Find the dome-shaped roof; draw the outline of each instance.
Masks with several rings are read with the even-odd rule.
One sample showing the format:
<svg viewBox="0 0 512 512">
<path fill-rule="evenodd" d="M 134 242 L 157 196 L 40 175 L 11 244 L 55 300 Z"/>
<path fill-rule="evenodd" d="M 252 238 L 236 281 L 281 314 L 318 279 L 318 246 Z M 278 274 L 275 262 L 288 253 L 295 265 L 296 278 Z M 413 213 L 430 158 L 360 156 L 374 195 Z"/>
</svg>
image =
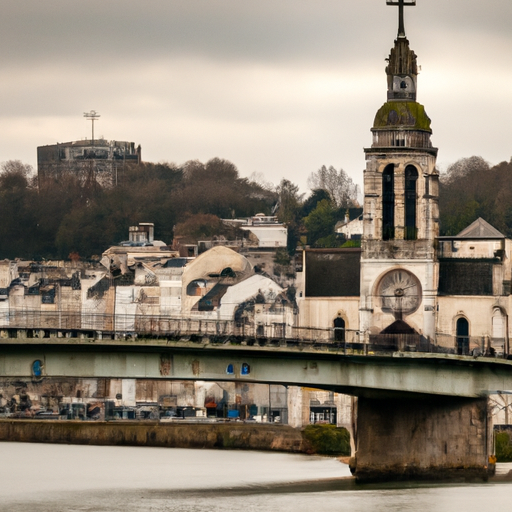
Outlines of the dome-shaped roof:
<svg viewBox="0 0 512 512">
<path fill-rule="evenodd" d="M 388 101 L 380 108 L 375 117 L 373 129 L 391 129 L 402 128 L 406 129 L 427 131 L 433 133 L 430 126 L 431 121 L 425 111 L 424 106 L 416 102 L 394 101 Z"/>
<path fill-rule="evenodd" d="M 243 256 L 228 247 L 222 246 L 218 246 L 210 249 L 199 256 L 187 265 L 183 274 L 183 282 L 189 282 L 194 279 L 216 276 L 223 276 L 223 272 L 227 269 L 232 272 L 229 274 L 234 274 L 240 277 L 250 275 L 252 268 L 250 262 Z"/>
</svg>

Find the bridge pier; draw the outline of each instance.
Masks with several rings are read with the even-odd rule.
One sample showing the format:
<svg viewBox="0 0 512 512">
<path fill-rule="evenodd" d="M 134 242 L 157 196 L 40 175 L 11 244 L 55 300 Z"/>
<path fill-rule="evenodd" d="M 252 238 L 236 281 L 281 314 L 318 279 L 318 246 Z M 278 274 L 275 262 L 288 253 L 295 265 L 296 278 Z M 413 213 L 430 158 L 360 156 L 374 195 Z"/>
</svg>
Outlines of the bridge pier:
<svg viewBox="0 0 512 512">
<path fill-rule="evenodd" d="M 356 453 L 350 468 L 359 482 L 367 482 L 422 479 L 426 480 L 456 479 L 471 480 L 487 480 L 489 455 L 492 447 L 492 428 L 486 398 L 474 399 L 447 397 L 437 397 L 429 399 L 378 399 L 358 398 Z"/>
</svg>

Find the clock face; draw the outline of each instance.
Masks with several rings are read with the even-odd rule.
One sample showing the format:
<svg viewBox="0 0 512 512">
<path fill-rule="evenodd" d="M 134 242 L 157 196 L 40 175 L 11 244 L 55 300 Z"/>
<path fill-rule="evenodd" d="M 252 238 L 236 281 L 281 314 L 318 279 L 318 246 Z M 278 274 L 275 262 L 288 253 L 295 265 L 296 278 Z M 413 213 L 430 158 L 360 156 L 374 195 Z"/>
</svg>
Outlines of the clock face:
<svg viewBox="0 0 512 512">
<path fill-rule="evenodd" d="M 417 310 L 421 302 L 421 285 L 417 278 L 411 273 L 402 269 L 395 269 L 387 273 L 381 280 L 378 286 L 377 292 L 380 300 L 381 307 L 384 312 L 394 314 L 397 319 L 401 319 L 403 315 L 411 314 Z"/>
</svg>

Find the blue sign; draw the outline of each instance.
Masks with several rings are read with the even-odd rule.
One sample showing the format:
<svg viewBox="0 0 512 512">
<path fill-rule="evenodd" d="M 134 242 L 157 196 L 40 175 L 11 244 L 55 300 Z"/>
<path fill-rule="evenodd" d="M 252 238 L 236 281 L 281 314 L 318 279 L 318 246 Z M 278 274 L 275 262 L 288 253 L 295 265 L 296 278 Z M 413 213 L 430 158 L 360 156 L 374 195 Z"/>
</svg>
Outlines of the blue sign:
<svg viewBox="0 0 512 512">
<path fill-rule="evenodd" d="M 229 375 L 233 375 L 234 373 L 234 369 L 233 364 L 228 364 L 227 368 L 226 369 L 226 373 Z"/>
<path fill-rule="evenodd" d="M 42 362 L 39 360 L 35 360 L 32 365 L 32 372 L 35 377 L 41 377 L 42 375 Z"/>
</svg>

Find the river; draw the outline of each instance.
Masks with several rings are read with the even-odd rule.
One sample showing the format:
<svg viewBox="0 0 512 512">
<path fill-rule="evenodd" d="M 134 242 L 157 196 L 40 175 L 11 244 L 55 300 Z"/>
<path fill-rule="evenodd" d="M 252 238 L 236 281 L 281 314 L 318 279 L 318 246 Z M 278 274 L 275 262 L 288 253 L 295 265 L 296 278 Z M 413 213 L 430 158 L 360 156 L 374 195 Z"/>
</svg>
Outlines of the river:
<svg viewBox="0 0 512 512">
<path fill-rule="evenodd" d="M 176 449 L 140 447 L 90 446 L 13 443 L 0 443 L 0 511 L 19 512 L 130 511 L 178 512 L 223 511 L 245 511 L 306 512 L 323 509 L 333 512 L 400 512 L 411 511 L 452 512 L 456 510 L 477 511 L 492 510 L 497 512 L 510 510 L 512 499 L 512 481 L 481 484 L 388 484 L 357 486 L 352 480 L 347 466 L 332 458 L 264 452 Z M 512 469 L 512 464 L 498 465 L 498 473 L 505 473 Z"/>
</svg>

